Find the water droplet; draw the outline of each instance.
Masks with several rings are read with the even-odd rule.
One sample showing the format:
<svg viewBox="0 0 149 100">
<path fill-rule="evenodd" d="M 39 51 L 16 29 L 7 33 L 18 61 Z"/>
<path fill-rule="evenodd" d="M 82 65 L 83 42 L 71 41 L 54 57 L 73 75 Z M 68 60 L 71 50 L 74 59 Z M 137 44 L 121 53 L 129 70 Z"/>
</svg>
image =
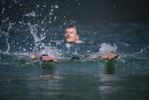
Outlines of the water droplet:
<svg viewBox="0 0 149 100">
<path fill-rule="evenodd" d="M 26 51 L 25 47 L 24 49 L 23 47 L 23 51 Z"/>
<path fill-rule="evenodd" d="M 90 53 L 90 50 L 87 50 L 88 53 Z"/>
<path fill-rule="evenodd" d="M 31 13 L 25 14 L 25 16 L 30 17 L 31 16 L 32 17 L 36 17 L 36 14 L 33 10 Z"/>
<path fill-rule="evenodd" d="M 49 15 L 53 15 L 52 11 L 51 13 L 50 11 Z"/>
<path fill-rule="evenodd" d="M 57 5 L 55 5 L 55 8 L 58 9 L 60 7 Z"/>
<path fill-rule="evenodd" d="M 57 16 L 54 17 L 54 23 L 57 18 Z"/>
<path fill-rule="evenodd" d="M 43 31 L 44 31 L 44 28 L 40 29 Z"/>
<path fill-rule="evenodd" d="M 46 5 L 42 6 L 45 7 L 46 7 Z"/>
</svg>

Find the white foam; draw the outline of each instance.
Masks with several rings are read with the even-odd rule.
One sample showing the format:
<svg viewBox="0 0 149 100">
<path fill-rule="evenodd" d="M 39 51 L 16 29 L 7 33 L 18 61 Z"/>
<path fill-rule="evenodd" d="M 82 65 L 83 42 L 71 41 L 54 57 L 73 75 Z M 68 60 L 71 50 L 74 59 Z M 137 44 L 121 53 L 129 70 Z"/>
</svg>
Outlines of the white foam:
<svg viewBox="0 0 149 100">
<path fill-rule="evenodd" d="M 30 17 L 36 17 L 36 14 L 33 10 L 31 13 L 25 14 L 25 16 Z"/>
<path fill-rule="evenodd" d="M 117 49 L 117 46 L 114 44 L 113 46 L 109 44 L 105 43 L 102 43 L 100 46 L 99 52 L 101 56 L 104 56 L 108 54 L 109 53 L 116 53 Z"/>
<path fill-rule="evenodd" d="M 70 43 L 66 43 L 65 45 L 70 51 L 71 44 Z"/>
<path fill-rule="evenodd" d="M 58 58 L 60 58 L 61 54 L 62 55 L 59 50 L 55 47 L 45 46 L 45 48 L 38 53 L 41 54 L 46 54 L 51 57 Z"/>
<path fill-rule="evenodd" d="M 4 53 L 8 54 L 10 50 L 10 45 L 8 41 L 8 38 L 6 38 L 6 43 L 8 48 L 7 49 Z"/>
<path fill-rule="evenodd" d="M 38 25 L 36 24 L 32 25 L 29 23 L 28 25 L 30 30 L 30 34 L 32 34 L 34 41 L 35 47 L 33 48 L 33 52 L 32 53 L 37 55 L 46 54 L 51 57 L 58 58 L 62 55 L 61 54 L 60 52 L 56 47 L 46 46 L 45 45 L 42 41 L 43 40 L 44 40 L 46 36 L 44 34 L 40 34 L 40 36 L 37 35 L 38 31 L 37 27 L 38 29 Z"/>
<path fill-rule="evenodd" d="M 38 48 L 43 48 L 44 47 L 44 43 L 40 42 L 45 39 L 46 36 L 42 35 L 41 34 L 39 38 L 37 35 L 38 29 L 37 30 L 38 25 L 36 24 L 34 25 L 28 24 L 30 31 L 30 32 L 32 35 L 34 39 L 34 42 L 35 46 L 33 50 L 34 51 L 38 50 Z"/>
<path fill-rule="evenodd" d="M 117 47 L 114 43 L 114 46 L 111 45 L 106 43 L 103 43 L 100 45 L 99 52 L 95 53 L 90 55 L 90 57 L 96 57 L 94 58 L 101 56 L 101 57 L 105 56 L 109 53 L 116 53 L 117 51 Z"/>
</svg>

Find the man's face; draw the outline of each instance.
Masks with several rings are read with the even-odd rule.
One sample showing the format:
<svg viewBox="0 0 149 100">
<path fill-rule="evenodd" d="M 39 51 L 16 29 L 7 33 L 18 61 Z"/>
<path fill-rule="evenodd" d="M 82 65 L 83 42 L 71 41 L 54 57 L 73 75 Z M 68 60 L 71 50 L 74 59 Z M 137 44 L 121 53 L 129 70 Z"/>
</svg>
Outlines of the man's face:
<svg viewBox="0 0 149 100">
<path fill-rule="evenodd" d="M 70 28 L 66 28 L 65 33 L 65 41 L 68 42 L 74 43 L 75 42 L 79 39 L 79 34 L 78 36 L 76 28 L 72 28 L 74 27 Z"/>
</svg>

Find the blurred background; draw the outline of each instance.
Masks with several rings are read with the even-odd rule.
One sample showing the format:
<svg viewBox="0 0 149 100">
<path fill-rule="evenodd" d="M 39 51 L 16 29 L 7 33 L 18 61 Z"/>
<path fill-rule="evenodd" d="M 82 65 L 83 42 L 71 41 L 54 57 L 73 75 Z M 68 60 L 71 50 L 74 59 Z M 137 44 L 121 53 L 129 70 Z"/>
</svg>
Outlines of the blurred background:
<svg viewBox="0 0 149 100">
<path fill-rule="evenodd" d="M 91 1 L 83 0 L 71 0 L 73 1 L 65 0 L 59 0 L 61 1 L 55 0 L 12 0 L 8 1 L 2 0 L 1 5 L 1 12 L 0 19 L 2 20 L 8 17 L 9 15 L 9 19 L 12 21 L 16 22 L 16 20 L 21 20 L 25 17 L 23 17 L 24 14 L 34 11 L 38 16 L 36 17 L 48 17 L 48 15 L 51 9 L 51 5 L 58 5 L 57 9 L 54 13 L 54 15 L 56 15 L 60 17 L 62 19 L 65 15 L 65 18 L 69 19 L 78 20 L 76 21 L 81 23 L 96 22 L 103 22 L 107 21 L 122 22 L 139 22 L 148 23 L 149 19 L 149 11 L 148 7 L 149 5 L 149 1 L 147 0 L 109 0 L 95 0 Z"/>
</svg>

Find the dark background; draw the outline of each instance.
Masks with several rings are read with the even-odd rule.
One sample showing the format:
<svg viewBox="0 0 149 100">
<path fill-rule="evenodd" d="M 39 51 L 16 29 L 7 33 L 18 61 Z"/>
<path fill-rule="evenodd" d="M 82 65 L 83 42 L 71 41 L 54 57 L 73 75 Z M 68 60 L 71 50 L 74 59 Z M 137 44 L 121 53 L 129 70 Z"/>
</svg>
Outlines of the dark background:
<svg viewBox="0 0 149 100">
<path fill-rule="evenodd" d="M 81 5 L 76 7 L 74 6 L 73 6 L 69 8 L 70 16 L 71 16 L 75 18 L 84 20 L 89 21 L 103 21 L 107 20 L 114 21 L 118 21 L 125 22 L 123 21 L 137 22 L 149 22 L 149 1 L 147 0 L 77 0 L 81 2 Z M 63 5 L 64 2 L 60 1 L 61 5 Z M 64 1 L 67 2 L 69 2 L 69 0 Z M 72 4 L 74 4 L 73 2 Z"/>
<path fill-rule="evenodd" d="M 0 19 L 5 19 L 8 17 L 9 17 L 9 21 L 14 22 L 18 21 L 19 20 L 30 20 L 31 22 L 31 19 L 25 19 L 25 17 L 23 15 L 30 12 L 35 11 L 37 15 L 41 14 L 42 15 L 35 19 L 38 20 L 42 20 L 43 18 L 48 16 L 50 10 L 51 10 L 50 6 L 53 5 L 57 5 L 60 7 L 54 11 L 54 16 L 58 16 L 60 21 L 64 19 L 64 16 L 66 16 L 66 20 L 75 20 L 78 22 L 86 23 L 87 22 L 103 22 L 107 21 L 120 22 L 137 22 L 148 23 L 149 21 L 149 1 L 147 0 L 22 0 L 18 1 L 18 3 L 15 2 L 10 0 L 2 0 L 1 5 L 0 3 L 1 8 L 1 12 Z M 4 8 L 5 9 L 4 13 L 2 13 L 2 9 Z M 38 5 L 40 5 L 39 9 L 35 7 Z M 46 7 L 43 7 L 43 5 L 46 5 Z M 22 6 L 19 5 L 22 4 Z"/>
</svg>

